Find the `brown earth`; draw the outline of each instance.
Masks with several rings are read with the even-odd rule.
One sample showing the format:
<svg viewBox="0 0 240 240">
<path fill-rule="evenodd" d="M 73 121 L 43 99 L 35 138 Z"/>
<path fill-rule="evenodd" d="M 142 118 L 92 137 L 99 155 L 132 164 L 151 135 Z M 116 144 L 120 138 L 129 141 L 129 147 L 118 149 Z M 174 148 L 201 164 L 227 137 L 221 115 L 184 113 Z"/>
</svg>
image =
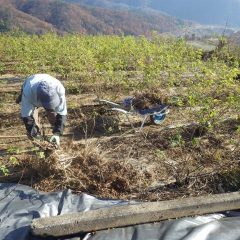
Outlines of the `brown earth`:
<svg viewBox="0 0 240 240">
<path fill-rule="evenodd" d="M 61 149 L 56 149 L 45 142 L 34 143 L 26 137 L 24 127 L 19 115 L 20 107 L 14 101 L 17 95 L 15 90 L 6 92 L 11 81 L 5 81 L 1 83 L 0 130 L 0 152 L 1 170 L 3 165 L 10 171 L 7 175 L 0 172 L 0 182 L 14 182 L 31 186 L 36 189 L 43 191 L 54 191 L 69 188 L 77 193 L 84 192 L 99 197 L 107 198 L 153 200 L 160 200 L 240 190 L 240 173 L 239 169 L 240 155 L 239 142 L 240 138 L 239 129 L 239 119 L 231 118 L 222 122 L 213 129 L 205 129 L 196 123 L 192 123 L 191 116 L 186 108 L 171 107 L 167 119 L 160 125 L 153 125 L 147 122 L 142 131 L 138 132 L 141 122 L 141 118 L 135 116 L 130 118 L 134 125 L 134 130 L 123 115 L 110 110 L 106 105 L 97 103 L 95 94 L 89 94 L 67 95 L 69 112 L 67 124 L 64 134 L 61 139 Z M 42 112 L 42 127 L 46 135 L 51 133 L 51 129 Z M 105 99 L 109 99 L 107 93 Z"/>
</svg>

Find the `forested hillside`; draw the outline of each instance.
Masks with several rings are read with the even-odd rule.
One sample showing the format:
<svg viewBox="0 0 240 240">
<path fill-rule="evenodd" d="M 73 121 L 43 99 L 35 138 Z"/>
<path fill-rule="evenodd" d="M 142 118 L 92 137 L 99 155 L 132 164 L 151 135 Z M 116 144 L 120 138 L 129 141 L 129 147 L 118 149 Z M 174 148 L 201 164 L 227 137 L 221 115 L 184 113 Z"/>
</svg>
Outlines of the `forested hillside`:
<svg viewBox="0 0 240 240">
<path fill-rule="evenodd" d="M 173 31 L 181 28 L 185 23 L 174 18 L 157 13 L 128 10 L 116 10 L 103 8 L 82 6 L 78 4 L 70 3 L 61 1 L 51 0 L 0 0 L 0 29 L 2 32 L 10 30 L 17 27 L 26 32 L 31 33 L 42 33 L 50 31 L 59 32 L 59 33 L 74 32 L 90 34 L 115 34 L 150 35 L 152 31 L 156 31 L 160 33 L 165 32 Z"/>
</svg>

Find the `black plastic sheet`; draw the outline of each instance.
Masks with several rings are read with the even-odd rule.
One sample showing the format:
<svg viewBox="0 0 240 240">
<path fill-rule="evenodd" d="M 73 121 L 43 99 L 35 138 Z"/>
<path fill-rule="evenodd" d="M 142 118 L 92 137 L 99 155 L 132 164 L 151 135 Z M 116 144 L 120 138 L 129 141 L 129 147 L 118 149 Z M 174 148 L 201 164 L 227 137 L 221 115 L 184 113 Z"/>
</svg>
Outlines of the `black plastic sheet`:
<svg viewBox="0 0 240 240">
<path fill-rule="evenodd" d="M 75 212 L 86 211 L 118 205 L 123 205 L 132 203 L 120 200 L 104 200 L 98 199 L 86 194 L 76 195 L 72 194 L 70 190 L 60 192 L 46 193 L 41 193 L 27 186 L 16 184 L 0 184 L 0 239 L 9 240 L 23 240 L 28 239 L 33 240 L 44 239 L 32 235 L 30 229 L 32 219 L 36 218 L 60 215 Z M 43 238 L 46 239 L 65 239 L 78 240 L 82 239 L 87 240 L 174 240 L 235 240 L 240 239 L 240 213 L 236 211 L 193 217 L 183 218 L 176 220 L 163 221 L 158 223 L 147 224 L 99 231 L 95 233 L 81 234 L 73 236 L 58 238 Z"/>
</svg>

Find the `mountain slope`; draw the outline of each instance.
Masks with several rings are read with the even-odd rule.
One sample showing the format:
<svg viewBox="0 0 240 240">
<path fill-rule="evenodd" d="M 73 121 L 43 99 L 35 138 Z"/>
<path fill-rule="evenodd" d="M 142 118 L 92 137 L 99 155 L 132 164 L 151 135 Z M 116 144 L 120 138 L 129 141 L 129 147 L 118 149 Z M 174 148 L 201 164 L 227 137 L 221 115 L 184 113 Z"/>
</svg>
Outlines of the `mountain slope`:
<svg viewBox="0 0 240 240">
<path fill-rule="evenodd" d="M 68 1 L 73 1 L 76 3 L 85 4 L 93 6 L 112 7 L 124 7 L 137 8 L 148 8 L 164 12 L 178 18 L 191 20 L 196 21 L 203 24 L 215 24 L 224 25 L 227 23 L 232 26 L 240 26 L 240 0 L 101 0 L 65 0 Z"/>
<path fill-rule="evenodd" d="M 38 33 L 42 33 L 50 31 L 56 31 L 56 30 L 53 25 L 44 21 L 42 21 L 36 17 L 32 16 L 21 11 L 12 6 L 12 4 L 8 1 L 6 1 L 0 0 L 0 23 L 1 21 L 0 27 L 0 31 L 3 30 L 10 30 L 13 26 L 22 29 L 27 32 L 30 33 L 34 32 Z"/>
<path fill-rule="evenodd" d="M 0 8 L 0 19 L 10 28 L 19 27 L 25 31 L 35 33 L 42 33 L 50 30 L 62 33 L 69 32 L 76 32 L 90 34 L 122 34 L 145 35 L 150 35 L 153 30 L 159 32 L 166 32 L 179 29 L 185 22 L 158 13 L 150 12 L 138 11 L 127 9 L 116 10 L 107 8 L 91 7 L 84 6 L 68 1 L 46 0 L 0 0 L 0 4 L 2 12 Z M 8 12 L 7 16 L 1 13 Z"/>
</svg>

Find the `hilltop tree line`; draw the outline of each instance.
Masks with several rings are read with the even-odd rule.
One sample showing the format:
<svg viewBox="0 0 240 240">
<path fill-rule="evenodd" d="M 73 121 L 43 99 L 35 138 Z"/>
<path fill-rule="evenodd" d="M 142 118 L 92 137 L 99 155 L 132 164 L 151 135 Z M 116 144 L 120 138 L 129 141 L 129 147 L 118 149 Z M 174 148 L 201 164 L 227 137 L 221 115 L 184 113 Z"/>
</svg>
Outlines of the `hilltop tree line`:
<svg viewBox="0 0 240 240">
<path fill-rule="evenodd" d="M 16 1 L 12 0 L 0 0 L 1 9 L 0 10 L 0 18 L 1 26 L 0 31 L 3 32 L 17 27 L 28 33 L 34 33 L 38 34 L 45 33 L 50 31 L 60 33 L 72 33 L 74 32 L 90 34 L 94 34 L 143 35 L 148 36 L 154 31 L 161 33 L 179 29 L 186 23 L 171 17 L 151 12 L 148 13 L 140 11 L 121 10 L 107 9 L 94 7 L 90 8 L 85 6 L 81 6 L 77 4 L 54 0 L 20 0 Z"/>
<path fill-rule="evenodd" d="M 12 17 L 9 11 L 5 8 L 1 6 L 0 7 L 0 32 L 6 32 L 10 30 L 11 30 L 11 19 Z"/>
</svg>

